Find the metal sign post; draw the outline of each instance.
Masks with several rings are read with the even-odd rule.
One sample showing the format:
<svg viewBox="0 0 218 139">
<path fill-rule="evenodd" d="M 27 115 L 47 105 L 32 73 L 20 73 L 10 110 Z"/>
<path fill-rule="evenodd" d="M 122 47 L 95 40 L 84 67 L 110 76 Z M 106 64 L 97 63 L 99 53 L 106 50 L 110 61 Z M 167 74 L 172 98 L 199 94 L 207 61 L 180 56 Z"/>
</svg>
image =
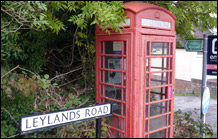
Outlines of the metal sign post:
<svg viewBox="0 0 218 139">
<path fill-rule="evenodd" d="M 205 123 L 206 117 L 204 113 L 203 112 L 203 106 L 202 108 L 203 102 L 204 91 L 206 87 L 207 78 L 206 80 L 207 70 L 207 66 L 206 68 L 207 64 L 207 53 L 208 47 L 207 49 L 208 45 L 208 35 L 204 34 L 204 40 L 203 55 L 203 63 L 202 78 L 202 83 L 201 98 L 201 119 L 204 125 Z M 202 138 L 205 138 L 205 133 L 201 133 Z M 203 128 L 202 126 L 201 128 Z"/>
</svg>

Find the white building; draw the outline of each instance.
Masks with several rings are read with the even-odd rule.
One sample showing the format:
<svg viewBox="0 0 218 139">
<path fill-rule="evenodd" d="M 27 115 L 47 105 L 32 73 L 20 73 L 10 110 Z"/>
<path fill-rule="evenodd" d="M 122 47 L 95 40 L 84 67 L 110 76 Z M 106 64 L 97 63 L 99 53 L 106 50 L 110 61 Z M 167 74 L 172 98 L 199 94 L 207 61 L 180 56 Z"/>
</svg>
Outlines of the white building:
<svg viewBox="0 0 218 139">
<path fill-rule="evenodd" d="M 175 72 L 175 90 L 176 92 L 185 93 L 196 93 L 200 94 L 201 93 L 202 83 L 203 55 L 203 53 L 201 52 L 186 52 L 186 50 L 184 49 L 176 49 Z M 207 87 L 211 88 L 210 89 L 211 94 L 218 96 L 217 95 L 217 76 L 215 76 L 207 75 Z"/>
<path fill-rule="evenodd" d="M 176 49 L 176 57 L 175 78 L 178 79 L 187 81 L 191 81 L 192 79 L 196 79 L 201 80 L 202 78 L 203 54 L 202 52 L 186 52 L 186 50 L 184 49 Z M 208 79 L 217 79 L 217 76 L 212 76 L 208 75 L 207 78 Z"/>
</svg>

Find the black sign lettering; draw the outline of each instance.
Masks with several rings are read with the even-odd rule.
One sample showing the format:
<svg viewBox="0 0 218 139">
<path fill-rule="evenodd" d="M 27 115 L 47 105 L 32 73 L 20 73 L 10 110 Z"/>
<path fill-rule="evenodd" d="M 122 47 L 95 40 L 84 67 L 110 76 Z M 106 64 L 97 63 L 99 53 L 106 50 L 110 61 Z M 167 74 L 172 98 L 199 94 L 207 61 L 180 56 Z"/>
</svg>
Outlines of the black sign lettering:
<svg viewBox="0 0 218 139">
<path fill-rule="evenodd" d="M 76 115 L 75 116 L 75 112 L 71 112 L 70 113 L 70 120 L 73 120 L 74 119 Z M 73 117 L 72 118 L 72 113 L 73 113 Z"/>
<path fill-rule="evenodd" d="M 57 113 L 54 121 L 55 124 L 56 120 L 58 120 L 60 122 L 58 114 Z"/>
<path fill-rule="evenodd" d="M 26 128 L 32 128 L 30 127 L 32 126 L 28 127 L 28 119 L 26 119 Z"/>
<path fill-rule="evenodd" d="M 35 120 L 39 118 L 37 117 L 35 118 L 33 118 L 33 127 L 37 127 L 39 125 L 34 125 L 39 122 Z"/>
<path fill-rule="evenodd" d="M 79 109 L 76 113 L 78 117 L 76 118 L 79 119 L 80 117 L 80 112 Z"/>
<path fill-rule="evenodd" d="M 90 110 L 88 109 L 86 109 L 85 112 L 85 116 L 86 118 L 88 114 L 90 116 L 89 112 L 90 114 Z"/>
<path fill-rule="evenodd" d="M 44 125 L 44 121 L 46 117 L 46 115 L 43 120 L 41 116 L 40 118 L 42 122 L 42 125 Z"/>
<path fill-rule="evenodd" d="M 96 107 L 95 109 L 94 107 L 91 112 L 93 116 L 96 115 L 97 111 Z"/>
<path fill-rule="evenodd" d="M 101 107 L 99 107 L 98 114 L 102 114 L 102 110 Z"/>
<path fill-rule="evenodd" d="M 48 124 L 52 124 L 54 123 L 50 123 L 50 114 L 48 117 Z"/>
<path fill-rule="evenodd" d="M 108 112 L 108 108 L 109 107 L 105 106 L 103 108 L 104 113 L 107 113 Z"/>
<path fill-rule="evenodd" d="M 62 113 L 62 123 L 64 120 L 63 120 L 65 118 L 65 120 L 68 120 L 68 113 L 66 113 L 66 115 L 64 113 Z M 67 115 L 67 116 L 66 116 Z"/>
</svg>

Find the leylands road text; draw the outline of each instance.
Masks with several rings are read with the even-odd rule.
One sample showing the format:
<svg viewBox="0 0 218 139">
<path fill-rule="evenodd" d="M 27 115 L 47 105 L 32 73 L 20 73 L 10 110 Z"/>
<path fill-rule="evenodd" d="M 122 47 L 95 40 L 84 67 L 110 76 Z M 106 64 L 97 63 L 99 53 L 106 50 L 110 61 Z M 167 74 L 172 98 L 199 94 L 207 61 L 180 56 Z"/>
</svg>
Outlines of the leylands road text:
<svg viewBox="0 0 218 139">
<path fill-rule="evenodd" d="M 47 127 L 50 127 L 58 125 L 62 125 L 68 123 L 74 122 L 82 120 L 89 119 L 97 117 L 111 114 L 111 104 L 103 104 L 105 105 L 100 105 L 83 108 L 77 109 L 67 110 L 63 111 L 55 112 L 44 114 L 39 115 L 27 116 L 21 117 L 21 132 L 27 132 L 33 130 L 39 129 Z"/>
</svg>

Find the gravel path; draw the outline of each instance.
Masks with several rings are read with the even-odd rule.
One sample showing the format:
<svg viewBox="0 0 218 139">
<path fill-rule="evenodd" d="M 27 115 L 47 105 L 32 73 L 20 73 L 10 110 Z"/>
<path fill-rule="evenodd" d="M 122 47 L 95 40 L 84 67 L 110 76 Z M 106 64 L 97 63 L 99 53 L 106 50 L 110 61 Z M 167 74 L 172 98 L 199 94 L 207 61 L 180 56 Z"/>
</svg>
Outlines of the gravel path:
<svg viewBox="0 0 218 139">
<path fill-rule="evenodd" d="M 200 117 L 200 109 L 201 99 L 200 97 L 190 96 L 175 96 L 174 109 L 174 111 L 177 111 L 179 109 L 183 112 L 185 112 L 192 111 L 193 115 L 193 118 L 196 119 L 199 117 Z M 213 128 L 214 131 L 217 132 L 217 100 L 215 99 L 210 99 L 210 102 L 208 110 L 206 114 L 206 123 L 210 124 Z M 197 112 L 197 114 L 194 113 Z"/>
</svg>

